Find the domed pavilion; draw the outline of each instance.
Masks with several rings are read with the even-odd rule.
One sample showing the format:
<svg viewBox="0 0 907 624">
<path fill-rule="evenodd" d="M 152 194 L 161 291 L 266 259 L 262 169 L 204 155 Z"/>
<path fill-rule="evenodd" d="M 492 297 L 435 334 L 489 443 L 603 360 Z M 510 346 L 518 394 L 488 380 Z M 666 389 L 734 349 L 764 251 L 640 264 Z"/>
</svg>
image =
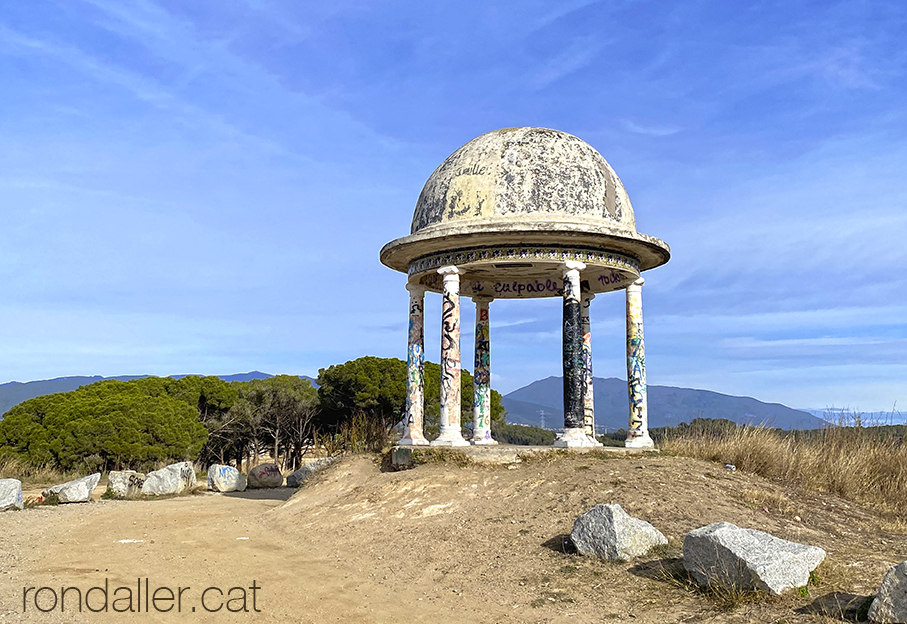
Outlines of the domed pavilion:
<svg viewBox="0 0 907 624">
<path fill-rule="evenodd" d="M 410 234 L 386 244 L 379 253 L 383 265 L 408 274 L 407 289 L 410 293 L 406 425 L 402 445 L 429 445 L 423 434 L 424 293 L 441 293 L 441 433 L 431 446 L 468 446 L 460 430 L 460 295 L 470 296 L 476 305 L 473 444 L 496 444 L 491 437 L 489 307 L 492 300 L 563 297 L 563 348 L 564 430 L 554 443 L 561 448 L 595 446 L 591 339 L 589 315 L 590 303 L 596 294 L 626 290 L 627 354 L 629 413 L 627 447 L 653 447 L 647 428 L 646 381 L 641 298 L 642 272 L 668 262 L 671 252 L 665 241 L 637 232 L 631 202 L 617 174 L 596 150 L 576 137 L 556 130 L 527 127 L 496 130 L 471 140 L 448 157 L 429 177 L 416 204 Z"/>
</svg>

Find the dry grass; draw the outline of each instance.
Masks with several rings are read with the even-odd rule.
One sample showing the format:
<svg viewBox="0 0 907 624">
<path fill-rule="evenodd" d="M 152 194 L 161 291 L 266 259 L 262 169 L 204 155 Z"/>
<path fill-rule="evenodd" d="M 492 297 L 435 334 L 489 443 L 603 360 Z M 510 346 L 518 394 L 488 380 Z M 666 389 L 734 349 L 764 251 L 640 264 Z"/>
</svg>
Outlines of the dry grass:
<svg viewBox="0 0 907 624">
<path fill-rule="evenodd" d="M 740 469 L 790 484 L 838 495 L 888 513 L 903 514 L 907 511 L 907 446 L 897 439 L 880 437 L 870 429 L 855 427 L 830 427 L 813 435 L 783 436 L 778 431 L 757 427 L 742 427 L 729 433 L 694 435 L 665 440 L 662 447 L 669 453 L 736 465 Z"/>
<path fill-rule="evenodd" d="M 751 604 L 768 599 L 775 600 L 774 598 L 762 592 L 717 584 L 700 584 L 684 569 L 681 558 L 663 559 L 654 574 L 654 578 L 687 593 L 699 595 L 705 598 L 721 611 L 731 611 L 743 605 Z"/>
<path fill-rule="evenodd" d="M 36 466 L 17 458 L 9 457 L 0 457 L 0 478 L 11 478 L 18 479 L 25 484 L 36 485 L 50 485 L 64 482 L 80 477 L 77 473 L 60 471 L 59 469 L 46 465 Z"/>
<path fill-rule="evenodd" d="M 770 491 L 765 489 L 757 488 L 745 488 L 737 494 L 743 502 L 757 509 L 767 508 L 771 511 L 788 515 L 793 514 L 798 511 L 793 502 L 784 494 Z"/>
</svg>

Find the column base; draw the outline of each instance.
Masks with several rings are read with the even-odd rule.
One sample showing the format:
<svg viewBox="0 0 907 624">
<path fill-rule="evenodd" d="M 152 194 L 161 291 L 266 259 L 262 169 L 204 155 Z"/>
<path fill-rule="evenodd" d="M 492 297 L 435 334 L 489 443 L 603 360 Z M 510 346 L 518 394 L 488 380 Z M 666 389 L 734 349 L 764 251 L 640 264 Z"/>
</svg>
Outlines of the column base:
<svg viewBox="0 0 907 624">
<path fill-rule="evenodd" d="M 489 433 L 488 437 L 474 437 L 470 440 L 471 444 L 476 445 L 496 445 L 499 443 L 492 438 Z"/>
<path fill-rule="evenodd" d="M 647 431 L 644 435 L 635 437 L 628 437 L 625 442 L 625 448 L 655 448 L 654 442 L 649 435 Z"/>
<path fill-rule="evenodd" d="M 459 426 L 446 428 L 442 427 L 439 437 L 435 440 L 430 442 L 430 446 L 458 447 L 463 446 L 470 446 L 469 442 L 464 439 Z"/>
<path fill-rule="evenodd" d="M 398 440 L 397 445 L 400 446 L 429 446 L 429 441 L 423 437 L 414 437 L 411 435 Z"/>
<path fill-rule="evenodd" d="M 586 434 L 583 428 L 568 428 L 554 441 L 553 446 L 557 448 L 595 447 L 601 444 Z"/>
</svg>

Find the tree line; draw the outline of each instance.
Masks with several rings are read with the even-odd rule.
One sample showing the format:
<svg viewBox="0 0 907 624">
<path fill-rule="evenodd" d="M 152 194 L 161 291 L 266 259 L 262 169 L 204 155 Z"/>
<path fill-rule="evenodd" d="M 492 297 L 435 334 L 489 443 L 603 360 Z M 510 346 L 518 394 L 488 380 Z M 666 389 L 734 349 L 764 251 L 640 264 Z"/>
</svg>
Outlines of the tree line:
<svg viewBox="0 0 907 624">
<path fill-rule="evenodd" d="M 104 470 L 149 468 L 165 462 L 187 460 L 209 463 L 233 463 L 240 468 L 267 452 L 287 469 L 295 469 L 312 445 L 322 445 L 333 451 L 348 447 L 376 449 L 384 445 L 405 414 L 406 363 L 398 359 L 368 356 L 320 370 L 314 386 L 308 379 L 287 375 L 243 382 L 227 382 L 213 376 L 189 376 L 178 379 L 149 377 L 128 381 L 104 380 L 67 392 L 32 398 L 9 409 L 0 421 L 0 456 L 13 456 L 34 465 L 46 465 L 65 470 Z M 429 438 L 439 432 L 440 400 L 440 366 L 428 361 L 425 366 L 425 431 Z M 462 408 L 465 437 L 472 434 L 472 376 L 464 370 L 462 376 Z M 503 425 L 506 417 L 499 392 L 492 391 L 492 424 Z"/>
</svg>

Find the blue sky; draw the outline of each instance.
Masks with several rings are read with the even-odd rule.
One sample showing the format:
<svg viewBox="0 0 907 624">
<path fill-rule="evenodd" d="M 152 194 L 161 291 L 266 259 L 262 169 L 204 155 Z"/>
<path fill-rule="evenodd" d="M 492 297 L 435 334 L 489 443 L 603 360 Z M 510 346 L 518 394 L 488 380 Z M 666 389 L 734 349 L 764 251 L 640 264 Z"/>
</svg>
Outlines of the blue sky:
<svg viewBox="0 0 907 624">
<path fill-rule="evenodd" d="M 475 136 L 500 127 L 535 125 L 571 132 L 597 148 L 619 173 L 633 201 L 639 230 L 668 241 L 672 262 L 647 274 L 644 298 L 649 383 L 703 388 L 801 407 L 847 407 L 867 411 L 907 409 L 907 45 L 907 4 L 899 1 L 657 2 L 310 2 L 258 0 L 195 3 L 109 0 L 49 2 L 5 3 L 0 24 L 0 383 L 81 374 L 224 374 L 250 370 L 315 375 L 319 368 L 367 354 L 404 358 L 407 297 L 403 278 L 377 262 L 383 243 L 408 233 L 412 210 L 425 179 L 448 154 Z M 560 371 L 560 308 L 558 300 L 492 303 L 492 363 L 495 386 L 505 392 Z M 595 375 L 625 377 L 623 296 L 612 292 L 593 303 Z M 428 296 L 427 356 L 437 360 L 439 301 Z M 464 361 L 471 360 L 470 331 L 465 331 Z"/>
</svg>

